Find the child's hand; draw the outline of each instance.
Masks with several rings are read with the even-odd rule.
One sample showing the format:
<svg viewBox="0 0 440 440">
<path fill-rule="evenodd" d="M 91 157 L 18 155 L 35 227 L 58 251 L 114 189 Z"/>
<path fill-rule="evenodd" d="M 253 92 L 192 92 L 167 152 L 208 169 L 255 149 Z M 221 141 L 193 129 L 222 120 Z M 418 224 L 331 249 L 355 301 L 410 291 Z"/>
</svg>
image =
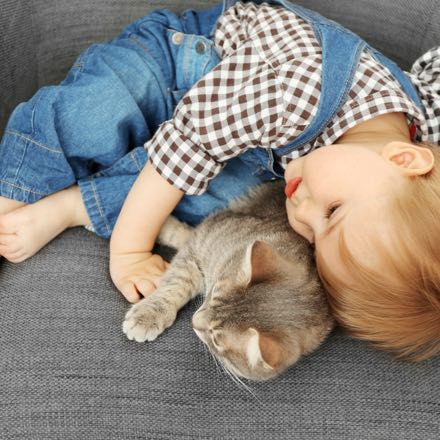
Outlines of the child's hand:
<svg viewBox="0 0 440 440">
<path fill-rule="evenodd" d="M 131 252 L 129 253 L 112 253 L 110 256 L 110 275 L 115 285 L 128 301 L 132 303 L 138 302 L 142 298 L 154 292 L 158 286 L 161 278 L 169 265 L 161 256 L 147 252 Z"/>
</svg>

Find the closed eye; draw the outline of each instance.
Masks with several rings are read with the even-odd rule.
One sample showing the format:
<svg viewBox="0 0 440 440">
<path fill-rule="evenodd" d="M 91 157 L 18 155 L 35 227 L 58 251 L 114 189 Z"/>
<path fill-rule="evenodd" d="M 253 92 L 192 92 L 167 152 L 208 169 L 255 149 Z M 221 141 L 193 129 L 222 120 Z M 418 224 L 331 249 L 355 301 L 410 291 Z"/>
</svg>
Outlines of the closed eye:
<svg viewBox="0 0 440 440">
<path fill-rule="evenodd" d="M 325 218 L 328 219 L 334 214 L 334 213 L 341 205 L 340 203 L 336 203 L 331 205 L 327 208 L 325 215 Z"/>
</svg>

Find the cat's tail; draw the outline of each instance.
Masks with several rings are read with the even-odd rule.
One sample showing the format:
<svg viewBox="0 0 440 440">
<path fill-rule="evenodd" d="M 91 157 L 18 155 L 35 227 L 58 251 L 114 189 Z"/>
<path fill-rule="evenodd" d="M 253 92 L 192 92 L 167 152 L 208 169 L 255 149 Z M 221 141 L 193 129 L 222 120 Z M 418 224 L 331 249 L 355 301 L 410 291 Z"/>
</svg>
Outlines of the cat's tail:
<svg viewBox="0 0 440 440">
<path fill-rule="evenodd" d="M 176 218 L 172 216 L 169 216 L 163 225 L 157 238 L 158 243 L 178 249 L 180 249 L 187 240 L 191 234 L 193 230 L 193 228 L 182 222 L 181 222 Z"/>
</svg>

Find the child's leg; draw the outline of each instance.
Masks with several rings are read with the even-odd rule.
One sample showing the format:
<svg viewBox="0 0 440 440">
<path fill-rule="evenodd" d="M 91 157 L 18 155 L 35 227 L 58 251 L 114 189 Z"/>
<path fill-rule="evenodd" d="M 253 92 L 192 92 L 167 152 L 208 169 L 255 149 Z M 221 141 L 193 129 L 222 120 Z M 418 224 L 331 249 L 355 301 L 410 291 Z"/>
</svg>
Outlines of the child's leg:
<svg viewBox="0 0 440 440">
<path fill-rule="evenodd" d="M 166 89 L 166 84 L 160 82 L 160 67 L 155 65 L 151 58 L 141 56 L 141 48 L 127 37 L 112 43 L 93 46 L 82 55 L 61 85 L 41 88 L 31 100 L 18 106 L 10 117 L 0 148 L 0 196 L 26 203 L 32 203 L 46 196 L 74 185 L 78 179 L 85 177 L 110 166 L 130 151 L 134 146 L 141 145 L 148 140 L 159 124 L 170 117 L 173 105 L 171 96 Z"/>
<path fill-rule="evenodd" d="M 150 130 L 156 129 L 158 124 L 169 116 L 171 107 L 169 93 L 162 94 L 163 85 L 159 87 L 152 66 L 145 63 L 139 54 L 137 45 L 129 45 L 125 39 L 111 44 L 94 46 L 83 54 L 62 84 L 41 89 L 30 101 L 19 105 L 10 117 L 0 148 L 0 254 L 13 262 L 19 262 L 31 256 L 49 241 L 71 225 L 72 191 L 67 191 L 80 179 L 112 164 L 128 153 L 132 147 L 131 142 L 142 143 L 151 136 Z M 125 83 L 120 78 L 121 62 L 129 73 L 124 74 Z M 113 192 L 118 192 L 119 187 L 115 186 Z"/>
<path fill-rule="evenodd" d="M 12 219 L 22 226 L 22 231 L 15 231 L 14 235 L 25 235 L 26 217 L 43 215 L 47 222 L 47 231 L 34 239 L 41 245 L 62 230 L 66 225 L 66 218 L 57 224 L 47 221 L 47 209 L 62 205 L 72 199 L 71 192 L 65 190 L 79 183 L 83 198 L 83 204 L 91 215 L 103 218 L 99 198 L 95 197 L 96 187 L 101 186 L 100 196 L 107 195 L 112 215 L 118 211 L 140 169 L 126 171 L 124 163 L 134 147 L 147 141 L 161 122 L 170 118 L 178 99 L 184 90 L 192 85 L 182 80 L 194 81 L 212 68 L 218 60 L 217 54 L 211 61 L 209 51 L 198 55 L 197 71 L 189 75 L 185 69 L 191 69 L 193 65 L 187 63 L 182 51 L 194 49 L 185 45 L 175 44 L 173 37 L 175 32 L 185 31 L 179 18 L 169 11 L 156 11 L 131 25 L 117 38 L 110 43 L 92 46 L 80 56 L 66 78 L 60 85 L 43 88 L 28 102 L 17 107 L 11 116 L 0 147 L 0 197 L 29 205 L 0 217 L 0 232 L 6 242 L 6 235 L 11 234 Z M 103 231 L 99 235 L 109 237 L 112 227 L 104 224 Z M 3 212 L 8 211 L 14 203 L 5 203 Z M 109 178 L 106 182 L 106 170 L 115 171 Z M 191 34 L 188 42 L 194 42 Z"/>
<path fill-rule="evenodd" d="M 13 112 L 7 125 L 0 147 L 0 196 L 26 203 L 32 203 L 48 195 L 74 185 L 78 180 L 110 167 L 133 149 L 148 141 L 162 122 L 171 118 L 178 99 L 199 79 L 220 61 L 211 41 L 202 36 L 195 38 L 194 34 L 199 30 L 196 25 L 188 26 L 195 20 L 184 20 L 171 11 L 157 10 L 140 19 L 126 28 L 118 37 L 108 43 L 94 45 L 81 54 L 63 82 L 57 86 L 42 87 L 28 102 L 20 104 Z M 206 43 L 203 52 L 195 50 L 200 39 Z M 183 35 L 183 39 L 174 38 L 176 34 Z"/>
</svg>

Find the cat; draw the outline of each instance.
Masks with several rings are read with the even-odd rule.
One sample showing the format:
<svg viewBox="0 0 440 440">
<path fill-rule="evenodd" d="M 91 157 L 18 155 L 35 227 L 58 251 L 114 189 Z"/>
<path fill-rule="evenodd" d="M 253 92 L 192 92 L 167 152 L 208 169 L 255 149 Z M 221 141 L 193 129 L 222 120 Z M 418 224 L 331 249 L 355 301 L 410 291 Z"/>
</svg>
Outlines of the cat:
<svg viewBox="0 0 440 440">
<path fill-rule="evenodd" d="M 122 329 L 129 339 L 140 342 L 153 340 L 174 322 L 178 311 L 191 299 L 200 294 L 204 295 L 203 305 L 192 316 L 192 326 L 197 335 L 227 370 L 235 376 L 256 380 L 267 380 L 279 375 L 305 355 L 317 348 L 336 325 L 327 305 L 325 292 L 319 279 L 314 261 L 313 248 L 304 238 L 292 230 L 288 222 L 285 208 L 284 183 L 280 180 L 263 184 L 253 189 L 245 196 L 232 202 L 229 207 L 211 215 L 195 228 L 191 228 L 170 216 L 159 233 L 158 242 L 179 249 L 155 292 L 132 306 L 126 314 Z"/>
</svg>

